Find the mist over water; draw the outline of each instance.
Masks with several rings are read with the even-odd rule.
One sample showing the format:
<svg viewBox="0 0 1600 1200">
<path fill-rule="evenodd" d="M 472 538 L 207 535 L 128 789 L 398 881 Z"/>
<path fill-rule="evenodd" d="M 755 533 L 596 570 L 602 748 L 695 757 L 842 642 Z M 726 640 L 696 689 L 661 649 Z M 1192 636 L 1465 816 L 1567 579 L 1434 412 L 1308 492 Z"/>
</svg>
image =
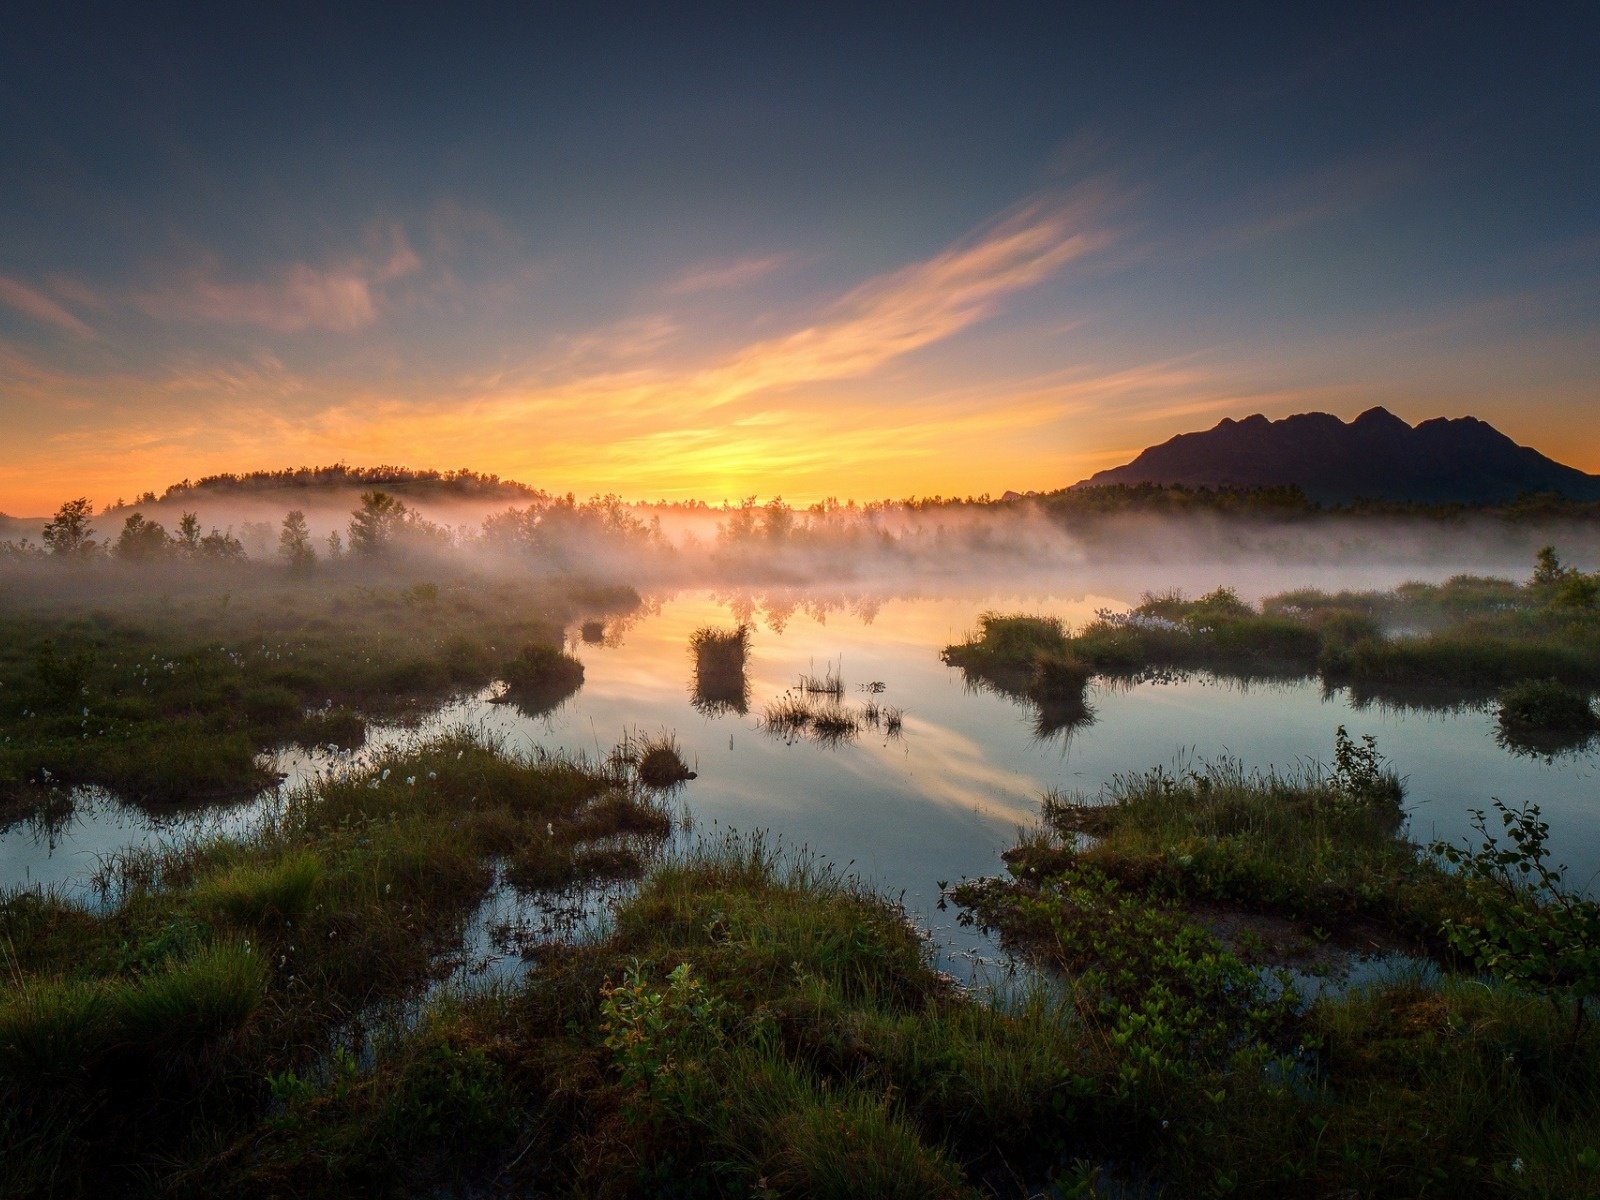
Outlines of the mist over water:
<svg viewBox="0 0 1600 1200">
<path fill-rule="evenodd" d="M 1312 680 L 1245 684 L 1200 674 L 1129 684 L 1091 684 L 1092 724 L 1044 737 L 1026 703 L 974 686 L 940 659 L 941 648 L 966 636 L 985 610 L 1039 612 L 1080 626 L 1102 609 L 1124 610 L 1145 591 L 1180 587 L 1193 595 L 1227 583 L 1249 600 L 1298 586 L 1387 588 L 1409 579 L 1494 571 L 1495 563 L 1329 565 L 1324 567 L 1257 561 L 1165 566 L 1112 564 L 988 585 L 969 579 L 872 588 L 726 587 L 647 591 L 637 612 L 575 621 L 566 632 L 567 649 L 585 664 L 583 687 L 552 711 L 534 716 L 498 699 L 498 685 L 452 700 L 410 725 L 374 726 L 368 750 L 463 724 L 493 730 L 511 747 L 599 758 L 627 734 L 673 731 L 697 777 L 680 793 L 698 836 L 760 829 L 850 868 L 898 896 L 960 965 L 993 949 L 938 909 L 940 884 L 1001 871 L 1000 854 L 1037 815 L 1041 795 L 1049 789 L 1093 795 L 1117 773 L 1229 755 L 1259 769 L 1330 760 L 1336 727 L 1370 735 L 1408 783 L 1406 807 L 1414 840 L 1459 840 L 1468 833 L 1468 813 L 1495 798 L 1542 805 L 1557 856 L 1585 883 L 1600 869 L 1599 756 L 1593 750 L 1547 759 L 1513 755 L 1495 742 L 1493 712 L 1479 704 L 1439 712 L 1355 703 L 1348 692 Z M 158 823 L 100 796 L 53 833 L 24 823 L 0 835 L 0 880 L 82 887 L 98 855 L 153 838 L 181 836 L 208 823 L 241 829 L 271 794 L 256 803 Z M 873 699 L 905 710 L 898 737 L 870 727 L 834 743 L 777 736 L 762 728 L 762 711 L 793 689 L 800 676 L 831 669 L 842 675 L 847 708 Z M 698 628 L 751 626 L 747 712 L 695 705 L 690 639 Z M 339 755 L 284 750 L 276 758 L 288 789 L 316 770 L 338 766 Z"/>
</svg>

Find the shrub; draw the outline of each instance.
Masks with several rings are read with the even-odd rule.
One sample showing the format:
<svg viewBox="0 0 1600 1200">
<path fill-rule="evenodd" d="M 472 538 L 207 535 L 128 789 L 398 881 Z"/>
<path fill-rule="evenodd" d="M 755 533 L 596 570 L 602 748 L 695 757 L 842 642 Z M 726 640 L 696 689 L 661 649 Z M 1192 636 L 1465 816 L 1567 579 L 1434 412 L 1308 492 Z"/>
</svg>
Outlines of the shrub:
<svg viewBox="0 0 1600 1200">
<path fill-rule="evenodd" d="M 584 675 L 582 663 L 555 647 L 539 644 L 527 645 L 515 658 L 508 661 L 501 670 L 502 677 L 512 688 L 536 688 L 550 686 L 576 686 L 582 683 Z"/>
<path fill-rule="evenodd" d="M 1513 810 L 1497 799 L 1492 803 L 1507 839 L 1504 843 L 1489 828 L 1485 811 L 1475 809 L 1471 825 L 1482 841 L 1477 848 L 1435 842 L 1432 850 L 1459 871 L 1478 905 L 1471 918 L 1446 920 L 1443 932 L 1456 949 L 1483 969 L 1512 984 L 1548 995 L 1554 1004 L 1569 999 L 1573 1007 L 1572 1040 L 1580 1034 L 1588 1000 L 1600 994 L 1600 904 L 1567 886 L 1564 866 L 1551 865 L 1547 844 L 1549 830 L 1536 804 Z"/>
</svg>

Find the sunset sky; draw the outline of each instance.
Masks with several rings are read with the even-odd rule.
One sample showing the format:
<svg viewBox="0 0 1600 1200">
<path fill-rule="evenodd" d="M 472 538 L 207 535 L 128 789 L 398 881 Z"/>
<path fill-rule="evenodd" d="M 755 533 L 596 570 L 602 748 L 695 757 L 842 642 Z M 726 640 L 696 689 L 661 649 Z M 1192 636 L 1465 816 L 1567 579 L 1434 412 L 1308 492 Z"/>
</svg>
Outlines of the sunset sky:
<svg viewBox="0 0 1600 1200">
<path fill-rule="evenodd" d="M 1059 487 L 1221 417 L 1386 406 L 1408 420 L 1472 413 L 1567 463 L 1600 472 L 1600 6 L 1352 6 L 1309 20 L 1299 7 L 1048 5 L 621 7 L 382 4 L 332 17 L 315 4 L 86 7 L 23 2 L 0 42 L 0 508 L 33 516 L 84 492 L 99 504 L 202 474 L 331 462 L 477 468 L 549 488 L 638 498 L 875 497 Z"/>
</svg>

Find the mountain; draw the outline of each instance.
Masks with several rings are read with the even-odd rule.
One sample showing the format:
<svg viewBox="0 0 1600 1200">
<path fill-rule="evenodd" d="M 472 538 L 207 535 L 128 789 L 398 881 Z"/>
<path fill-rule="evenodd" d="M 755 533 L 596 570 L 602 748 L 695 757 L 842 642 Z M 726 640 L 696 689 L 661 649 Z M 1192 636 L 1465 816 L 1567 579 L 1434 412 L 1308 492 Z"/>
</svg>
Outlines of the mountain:
<svg viewBox="0 0 1600 1200">
<path fill-rule="evenodd" d="M 1241 420 L 1225 419 L 1208 431 L 1182 434 L 1145 450 L 1124 466 L 1097 473 L 1077 486 L 1153 484 L 1222 487 L 1299 486 L 1310 499 L 1331 503 L 1361 499 L 1410 502 L 1488 504 L 1505 503 L 1526 492 L 1554 492 L 1574 500 L 1600 500 L 1600 477 L 1566 466 L 1513 441 L 1487 423 L 1472 417 L 1430 419 L 1413 427 L 1379 406 L 1347 423 L 1327 413 L 1298 414 L 1274 422 L 1259 414 Z"/>
</svg>

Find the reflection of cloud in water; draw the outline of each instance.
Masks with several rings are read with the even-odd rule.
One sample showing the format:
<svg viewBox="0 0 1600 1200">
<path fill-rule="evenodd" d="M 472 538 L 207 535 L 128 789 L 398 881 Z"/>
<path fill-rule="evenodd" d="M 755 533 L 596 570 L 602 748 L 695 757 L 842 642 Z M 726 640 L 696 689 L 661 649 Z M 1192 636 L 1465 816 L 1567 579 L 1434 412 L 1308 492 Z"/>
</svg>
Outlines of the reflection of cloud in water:
<svg viewBox="0 0 1600 1200">
<path fill-rule="evenodd" d="M 1019 823 L 1031 822 L 1038 812 L 1040 791 L 1035 780 L 1025 773 L 992 764 L 983 745 L 953 729 L 907 715 L 903 749 L 894 743 L 872 745 L 864 743 L 861 748 L 874 757 L 870 764 L 861 764 L 860 771 L 883 770 L 895 765 L 890 759 L 913 758 L 917 764 L 913 779 L 918 792 L 929 800 L 999 821 L 1003 819 L 1008 830 Z"/>
<path fill-rule="evenodd" d="M 1514 756 L 1495 743 L 1493 716 L 1479 708 L 1456 713 L 1357 707 L 1343 691 L 1325 695 L 1318 683 L 1220 682 L 1203 677 L 1092 686 L 1096 723 L 1076 730 L 1069 751 L 1060 738 L 1039 742 L 1032 711 L 1000 695 L 966 690 L 961 673 L 939 661 L 940 648 L 969 634 L 983 609 L 1042 612 L 1080 624 L 1098 608 L 1134 602 L 1138 589 L 1087 577 L 1060 586 L 1066 598 L 1001 586 L 898 598 L 885 591 L 803 597 L 797 589 L 765 589 L 742 596 L 753 611 L 782 613 L 781 634 L 762 620 L 752 639 L 748 670 L 752 715 L 704 713 L 693 708 L 690 637 L 698 627 L 733 623 L 729 603 L 702 591 L 660 596 L 625 618 L 608 617 L 603 642 L 585 642 L 576 624 L 570 639 L 585 668 L 584 686 L 553 713 L 533 719 L 491 702 L 492 688 L 459 699 L 413 725 L 374 723 L 365 754 L 464 723 L 501 736 L 514 753 L 544 749 L 603 756 L 629 730 L 673 730 L 700 777 L 682 795 L 700 833 L 767 826 L 788 845 L 807 845 L 898 894 L 946 941 L 965 936 L 936 911 L 937 880 L 997 872 L 1017 826 L 1034 820 L 1040 795 L 1051 787 L 1095 793 L 1112 774 L 1170 764 L 1180 752 L 1208 758 L 1227 752 L 1256 768 L 1330 756 L 1335 725 L 1377 736 L 1380 749 L 1411 782 L 1407 802 L 1416 838 L 1457 840 L 1467 832 L 1466 811 L 1498 796 L 1509 803 L 1537 799 L 1551 824 L 1553 848 L 1581 880 L 1600 866 L 1600 812 L 1593 800 L 1600 753 L 1591 751 L 1547 761 Z M 849 745 L 783 745 L 756 729 L 757 714 L 808 669 L 842 659 L 849 703 L 860 704 L 859 684 L 881 679 L 888 689 L 878 700 L 906 709 L 902 740 L 866 730 Z M 78 879 L 94 867 L 93 855 L 151 840 L 152 827 L 111 803 L 86 805 L 52 845 L 21 827 L 0 835 L 0 881 Z M 294 782 L 349 760 L 322 752 L 292 750 L 273 760 Z M 248 821 L 258 806 L 230 810 L 229 820 Z M 1173 582 L 1153 568 L 1142 587 Z M 1225 573 L 1198 582 L 1229 583 Z"/>
</svg>

